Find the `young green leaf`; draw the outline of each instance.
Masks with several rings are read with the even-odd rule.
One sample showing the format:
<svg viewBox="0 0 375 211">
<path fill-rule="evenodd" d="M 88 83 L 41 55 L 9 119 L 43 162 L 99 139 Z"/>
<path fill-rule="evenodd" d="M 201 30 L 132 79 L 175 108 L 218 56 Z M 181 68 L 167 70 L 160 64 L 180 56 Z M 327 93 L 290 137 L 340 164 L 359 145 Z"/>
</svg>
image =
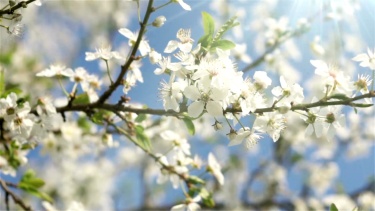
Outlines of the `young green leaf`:
<svg viewBox="0 0 375 211">
<path fill-rule="evenodd" d="M 146 114 L 140 114 L 135 118 L 135 122 L 141 123 L 142 122 L 146 119 Z"/>
<path fill-rule="evenodd" d="M 74 100 L 73 103 L 73 105 L 82 104 L 86 104 L 90 103 L 89 98 L 87 94 L 88 93 L 82 93 L 84 94 L 77 95 Z"/>
<path fill-rule="evenodd" d="M 219 30 L 214 37 L 213 42 L 214 43 L 219 40 L 221 40 L 221 39 L 226 32 L 230 29 L 240 24 L 237 22 L 236 21 L 237 17 L 235 16 L 233 17 L 226 22 Z"/>
<path fill-rule="evenodd" d="M 189 134 L 194 135 L 195 133 L 195 128 L 194 124 L 191 119 L 190 119 L 186 117 L 187 118 L 183 118 L 183 120 L 188 130 Z"/>
<path fill-rule="evenodd" d="M 215 50 L 215 48 L 219 48 L 223 50 L 227 50 L 231 49 L 235 47 L 235 44 L 232 42 L 228 40 L 219 40 L 217 41 L 211 45 L 211 50 Z"/>
<path fill-rule="evenodd" d="M 334 203 L 332 203 L 330 207 L 330 211 L 338 211 L 338 209 Z"/>
<path fill-rule="evenodd" d="M 4 69 L 0 66 L 0 96 L 4 93 L 5 89 L 5 73 Z"/>
<path fill-rule="evenodd" d="M 214 207 L 215 205 L 215 203 L 212 197 L 212 193 L 208 192 L 205 188 L 202 188 L 199 195 L 202 197 L 202 201 L 205 206 L 210 207 Z"/>
<path fill-rule="evenodd" d="M 215 27 L 214 20 L 210 14 L 206 12 L 202 12 L 202 14 L 203 26 L 205 35 L 210 35 L 212 37 L 214 33 Z"/>
<path fill-rule="evenodd" d="M 207 34 L 203 36 L 198 40 L 198 43 L 200 43 L 202 48 L 206 48 L 211 45 L 212 40 L 212 36 L 208 34 Z"/>
<path fill-rule="evenodd" d="M 151 147 L 151 143 L 148 137 L 144 132 L 144 128 L 142 126 L 138 125 L 136 127 L 135 125 L 135 130 L 137 141 L 136 139 L 137 144 L 138 144 L 144 149 L 148 151 L 150 151 Z"/>
</svg>

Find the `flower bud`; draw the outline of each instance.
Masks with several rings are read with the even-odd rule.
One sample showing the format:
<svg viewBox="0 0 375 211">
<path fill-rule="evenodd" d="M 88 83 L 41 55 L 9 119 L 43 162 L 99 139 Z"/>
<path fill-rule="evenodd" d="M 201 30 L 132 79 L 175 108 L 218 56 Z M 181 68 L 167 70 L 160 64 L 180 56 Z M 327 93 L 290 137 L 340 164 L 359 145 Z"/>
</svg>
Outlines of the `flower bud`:
<svg viewBox="0 0 375 211">
<path fill-rule="evenodd" d="M 221 130 L 223 127 L 221 123 L 216 120 L 215 121 L 215 122 L 212 126 L 214 127 L 215 131 Z"/>
<path fill-rule="evenodd" d="M 165 24 L 166 18 L 164 16 L 160 16 L 158 17 L 153 21 L 152 25 L 155 27 L 160 27 Z"/>
<path fill-rule="evenodd" d="M 227 135 L 229 139 L 230 140 L 234 140 L 236 138 L 237 134 L 237 133 L 234 129 L 230 129 L 230 131 Z"/>
<path fill-rule="evenodd" d="M 290 109 L 290 107 L 286 106 L 282 106 L 278 108 L 278 112 L 281 114 L 286 114 Z"/>
</svg>

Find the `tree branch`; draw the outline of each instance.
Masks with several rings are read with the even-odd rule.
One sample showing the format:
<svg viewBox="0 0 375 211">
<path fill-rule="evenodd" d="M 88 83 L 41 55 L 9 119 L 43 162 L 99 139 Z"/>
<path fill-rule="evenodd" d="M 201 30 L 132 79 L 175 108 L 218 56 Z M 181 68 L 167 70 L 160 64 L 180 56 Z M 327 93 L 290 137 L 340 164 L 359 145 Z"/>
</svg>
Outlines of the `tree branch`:
<svg viewBox="0 0 375 211">
<path fill-rule="evenodd" d="M 136 42 L 133 47 L 132 50 L 131 54 L 128 59 L 126 63 L 122 66 L 121 67 L 121 71 L 119 75 L 114 83 L 110 85 L 109 89 L 107 90 L 102 94 L 97 102 L 97 104 L 101 104 L 105 102 L 117 88 L 119 86 L 120 86 L 123 79 L 133 61 L 138 59 L 140 58 L 136 58 L 136 54 L 147 26 L 148 21 L 150 16 L 153 11 L 153 0 L 149 0 L 147 10 L 142 23 L 140 23 L 141 26 Z"/>
<path fill-rule="evenodd" d="M 8 188 L 7 184 L 4 180 L 0 179 L 0 185 L 4 191 L 5 191 L 6 195 L 10 195 L 15 203 L 22 207 L 23 209 L 27 211 L 31 211 L 33 209 L 30 206 L 25 204 L 25 202 L 23 202 L 21 198 L 20 198 Z M 8 202 L 6 206 L 9 207 L 9 206 Z"/>
<path fill-rule="evenodd" d="M 17 4 L 14 6 L 8 9 L 0 11 L 0 18 L 3 15 L 9 15 L 14 14 L 15 11 L 21 8 L 25 7 L 25 5 L 27 5 L 37 0 L 29 0 L 27 1 L 22 1 Z"/>
</svg>

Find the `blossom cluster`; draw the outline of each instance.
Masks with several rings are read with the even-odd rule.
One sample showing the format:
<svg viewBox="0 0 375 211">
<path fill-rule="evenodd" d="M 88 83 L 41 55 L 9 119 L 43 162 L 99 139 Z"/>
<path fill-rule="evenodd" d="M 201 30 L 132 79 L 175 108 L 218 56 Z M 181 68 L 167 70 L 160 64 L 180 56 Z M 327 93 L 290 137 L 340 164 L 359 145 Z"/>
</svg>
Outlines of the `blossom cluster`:
<svg viewBox="0 0 375 211">
<path fill-rule="evenodd" d="M 273 98 L 266 94 L 268 88 L 272 85 L 272 80 L 265 71 L 255 71 L 252 77 L 244 77 L 243 72 L 239 71 L 230 56 L 230 52 L 217 48 L 211 52 L 207 52 L 198 44 L 194 49 L 190 29 L 180 29 L 177 33 L 178 41 L 171 40 L 163 52 L 170 53 L 180 50 L 172 56 L 178 61 L 172 62 L 171 56 L 164 57 L 157 62 L 160 67 L 155 69 L 155 74 L 168 74 L 170 78 L 169 82 L 162 82 L 160 92 L 165 110 L 173 110 L 181 113 L 181 106 L 187 107 L 187 114 L 192 118 L 197 118 L 206 113 L 215 119 L 220 118 L 233 119 L 236 123 L 242 118 L 255 113 L 259 109 L 272 108 L 270 112 L 259 115 L 258 113 L 252 129 L 243 126 L 240 130 L 231 129 L 228 135 L 231 141 L 230 145 L 240 144 L 246 138 L 246 146 L 262 137 L 256 133 L 268 133 L 274 141 L 278 140 L 287 120 L 287 115 L 292 106 L 304 103 L 304 95 L 303 88 L 297 83 L 293 83 L 280 76 L 280 85 L 272 88 Z M 329 64 L 322 60 L 311 60 L 311 64 L 315 67 L 315 75 L 322 77 L 323 84 L 320 95 L 328 97 L 339 94 L 350 97 L 359 92 L 363 94 L 369 93 L 368 87 L 371 81 L 368 76 L 360 76 L 356 82 L 350 80 L 350 76 L 345 74 L 340 68 Z M 315 131 L 317 138 L 325 134 L 330 141 L 332 139 L 336 129 L 345 126 L 344 116 L 338 107 L 329 106 L 324 108 L 316 107 L 308 111 L 300 113 L 301 118 L 305 120 L 308 125 L 305 134 L 310 135 Z M 369 49 L 368 54 L 359 54 L 353 60 L 362 62 L 361 66 L 372 68 L 373 54 Z M 312 102 L 319 102 L 316 98 Z M 217 127 L 217 121 L 213 124 Z"/>
</svg>

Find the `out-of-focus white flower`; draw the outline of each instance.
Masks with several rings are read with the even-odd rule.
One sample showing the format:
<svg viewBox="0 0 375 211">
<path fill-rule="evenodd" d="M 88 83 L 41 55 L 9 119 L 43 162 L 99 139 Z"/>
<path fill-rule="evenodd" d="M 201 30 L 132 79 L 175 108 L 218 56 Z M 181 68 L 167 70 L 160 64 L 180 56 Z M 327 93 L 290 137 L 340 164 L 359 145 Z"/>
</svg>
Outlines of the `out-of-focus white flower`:
<svg viewBox="0 0 375 211">
<path fill-rule="evenodd" d="M 353 210 L 357 207 L 355 202 L 350 198 L 350 196 L 343 194 L 337 194 L 333 195 L 330 195 L 326 196 L 323 198 L 323 202 L 326 206 L 330 206 L 333 202 L 334 203 L 338 210 Z"/>
<path fill-rule="evenodd" d="M 369 93 L 369 89 L 368 88 L 371 84 L 372 80 L 369 75 L 365 75 L 361 74 L 363 75 L 358 75 L 358 79 L 355 83 L 354 81 L 354 85 L 357 91 L 356 93 L 357 95 L 358 91 L 362 94 L 366 94 Z M 366 98 L 363 100 L 367 103 L 371 103 L 372 102 L 372 98 Z"/>
<path fill-rule="evenodd" d="M 179 3 L 181 7 L 185 10 L 186 10 L 190 11 L 191 9 L 191 7 L 187 4 L 183 1 L 185 0 L 171 0 L 174 2 Z"/>
<path fill-rule="evenodd" d="M 124 28 L 120 28 L 122 29 L 119 29 L 120 34 L 121 34 L 130 40 L 128 41 L 129 46 L 134 46 L 138 38 L 138 33 L 134 33 L 129 30 L 130 29 Z M 142 56 L 146 56 L 150 51 L 151 49 L 147 41 L 142 38 L 141 42 L 140 40 L 139 48 L 138 48 Z"/>
<path fill-rule="evenodd" d="M 323 130 L 326 135 L 328 140 L 332 140 L 336 132 L 336 130 L 345 126 L 345 118 L 344 114 L 341 114 L 339 109 L 340 108 L 331 106 L 322 107 L 318 115 L 320 116 L 324 116 L 325 118 L 323 122 L 322 121 L 323 126 Z"/>
<path fill-rule="evenodd" d="M 365 191 L 360 194 L 358 198 L 358 203 L 361 209 L 366 210 L 375 210 L 375 202 L 374 204 L 375 198 L 375 194 L 373 192 L 369 191 Z"/>
<path fill-rule="evenodd" d="M 37 6 L 41 6 L 42 5 L 42 1 L 41 0 L 37 0 L 33 3 Z"/>
<path fill-rule="evenodd" d="M 47 211 L 58 211 L 58 209 L 54 207 L 51 203 L 47 201 L 43 201 L 42 204 L 43 208 Z"/>
<path fill-rule="evenodd" d="M 228 146 L 232 146 L 240 144 L 245 140 L 244 144 L 247 149 L 249 149 L 253 146 L 257 144 L 257 142 L 263 137 L 246 127 L 244 128 L 246 129 L 242 128 L 237 131 L 237 136 L 233 139 L 232 139 L 228 145 Z"/>
<path fill-rule="evenodd" d="M 87 210 L 81 202 L 73 201 L 73 203 L 72 201 L 68 207 L 67 211 L 83 211 Z"/>
<path fill-rule="evenodd" d="M 181 135 L 177 133 L 170 130 L 165 130 L 167 131 L 163 131 L 160 135 L 164 140 L 170 141 L 173 143 L 174 149 L 178 151 L 182 151 L 185 155 L 190 155 L 190 145 L 186 139 L 180 136 Z"/>
<path fill-rule="evenodd" d="M 104 46 L 100 48 L 96 48 L 96 51 L 92 53 L 93 52 L 85 52 L 86 57 L 85 58 L 86 61 L 92 61 L 98 59 L 109 60 L 113 58 L 120 59 L 124 59 L 120 54 L 119 52 L 115 51 L 111 51 L 111 47 L 109 46 Z"/>
<path fill-rule="evenodd" d="M 63 65 L 59 65 L 59 64 L 57 65 L 50 65 L 50 67 L 36 74 L 36 76 L 41 77 L 46 77 L 61 76 L 72 77 L 74 74 L 73 70 L 69 68 L 67 68 Z"/>
<path fill-rule="evenodd" d="M 174 174 L 170 174 L 167 170 L 164 169 L 164 166 L 170 166 L 169 163 L 167 159 L 164 155 L 158 154 L 155 155 L 158 157 L 158 165 L 160 166 L 161 170 L 161 175 L 160 173 L 157 179 L 157 183 L 161 184 L 162 183 L 163 183 L 169 179 L 170 180 L 172 184 L 174 189 L 176 189 L 179 187 L 179 183 L 180 179 L 179 179 L 178 175 Z M 186 166 L 171 166 L 172 167 L 173 167 L 174 171 L 180 174 L 183 174 L 189 171 L 187 167 Z"/>
<path fill-rule="evenodd" d="M 43 96 L 45 97 L 39 97 L 38 100 L 38 105 L 37 110 L 38 114 L 46 113 L 47 115 L 51 114 L 55 114 L 56 113 L 56 109 L 54 105 L 53 104 L 52 98 L 47 96 Z"/>
<path fill-rule="evenodd" d="M 219 183 L 220 185 L 224 185 L 224 177 L 221 171 L 221 167 L 220 165 L 213 154 L 209 152 L 208 159 L 207 171 L 212 173 Z"/>
<path fill-rule="evenodd" d="M 272 94 L 277 97 L 281 97 L 277 100 L 279 100 L 278 105 L 286 106 L 289 108 L 291 107 L 291 103 L 300 103 L 303 101 L 304 97 L 303 93 L 303 89 L 300 85 L 296 83 L 292 84 L 287 82 L 283 76 L 280 76 L 280 86 L 274 87 L 272 90 Z"/>
<path fill-rule="evenodd" d="M 354 61 L 360 62 L 360 66 L 364 67 L 368 67 L 372 70 L 375 70 L 375 50 L 373 51 L 370 50 L 370 48 L 367 49 L 367 54 L 365 53 L 360 54 L 351 59 L 355 60 Z"/>
<path fill-rule="evenodd" d="M 186 203 L 173 206 L 171 209 L 171 211 L 195 211 L 200 210 L 200 205 L 197 203 L 201 201 L 201 197 L 199 195 L 189 200 Z"/>
<path fill-rule="evenodd" d="M 332 184 L 333 180 L 337 177 L 339 173 L 339 169 L 336 163 L 331 162 L 323 165 L 317 164 L 307 163 L 307 167 L 309 170 L 309 174 L 308 183 L 313 190 L 315 190 L 318 195 L 323 195 Z"/>
<path fill-rule="evenodd" d="M 265 71 L 256 71 L 254 74 L 253 78 L 255 81 L 255 85 L 257 89 L 257 90 L 261 90 L 265 89 L 269 86 L 270 86 L 272 82 L 271 77 L 270 79 Z"/>
<path fill-rule="evenodd" d="M 162 58 L 161 54 L 160 54 L 152 48 L 151 49 L 149 53 L 149 57 L 151 65 L 152 64 L 158 63 Z"/>
<path fill-rule="evenodd" d="M 252 60 L 251 59 L 247 53 L 247 47 L 246 43 L 242 43 L 244 44 L 236 44 L 236 46 L 233 50 L 233 56 L 238 59 L 245 63 L 249 64 Z"/>
<path fill-rule="evenodd" d="M 353 84 L 350 80 L 350 76 L 344 74 L 344 72 L 340 70 L 337 66 L 328 64 L 325 62 L 321 60 L 310 60 L 310 63 L 316 68 L 315 70 L 315 74 L 321 76 L 324 81 L 324 83 L 332 89 L 331 93 L 336 92 L 346 94 L 350 94 L 354 89 Z"/>
<path fill-rule="evenodd" d="M 311 47 L 312 52 L 319 56 L 321 56 L 325 54 L 325 50 L 321 44 L 320 42 L 321 40 L 319 36 L 315 36 L 313 41 L 310 45 L 310 49 Z"/>
<path fill-rule="evenodd" d="M 285 117 L 281 114 L 273 113 L 266 113 L 268 114 L 263 114 L 263 115 L 256 118 L 253 128 L 258 131 L 263 132 L 265 132 L 269 134 L 275 143 L 278 139 L 279 139 L 281 131 L 285 129 L 286 125 L 285 126 L 286 121 Z"/>
<path fill-rule="evenodd" d="M 24 25 L 20 23 L 18 23 L 12 26 L 9 26 L 7 29 L 8 33 L 12 35 L 17 37 L 21 37 L 23 33 L 24 27 Z"/>
<path fill-rule="evenodd" d="M 87 75 L 85 79 L 85 81 L 81 82 L 81 84 L 82 90 L 86 92 L 89 98 L 90 103 L 91 102 L 96 102 L 94 101 L 98 100 L 98 95 L 96 91 L 96 90 L 100 89 L 102 82 L 96 75 Z"/>
</svg>

